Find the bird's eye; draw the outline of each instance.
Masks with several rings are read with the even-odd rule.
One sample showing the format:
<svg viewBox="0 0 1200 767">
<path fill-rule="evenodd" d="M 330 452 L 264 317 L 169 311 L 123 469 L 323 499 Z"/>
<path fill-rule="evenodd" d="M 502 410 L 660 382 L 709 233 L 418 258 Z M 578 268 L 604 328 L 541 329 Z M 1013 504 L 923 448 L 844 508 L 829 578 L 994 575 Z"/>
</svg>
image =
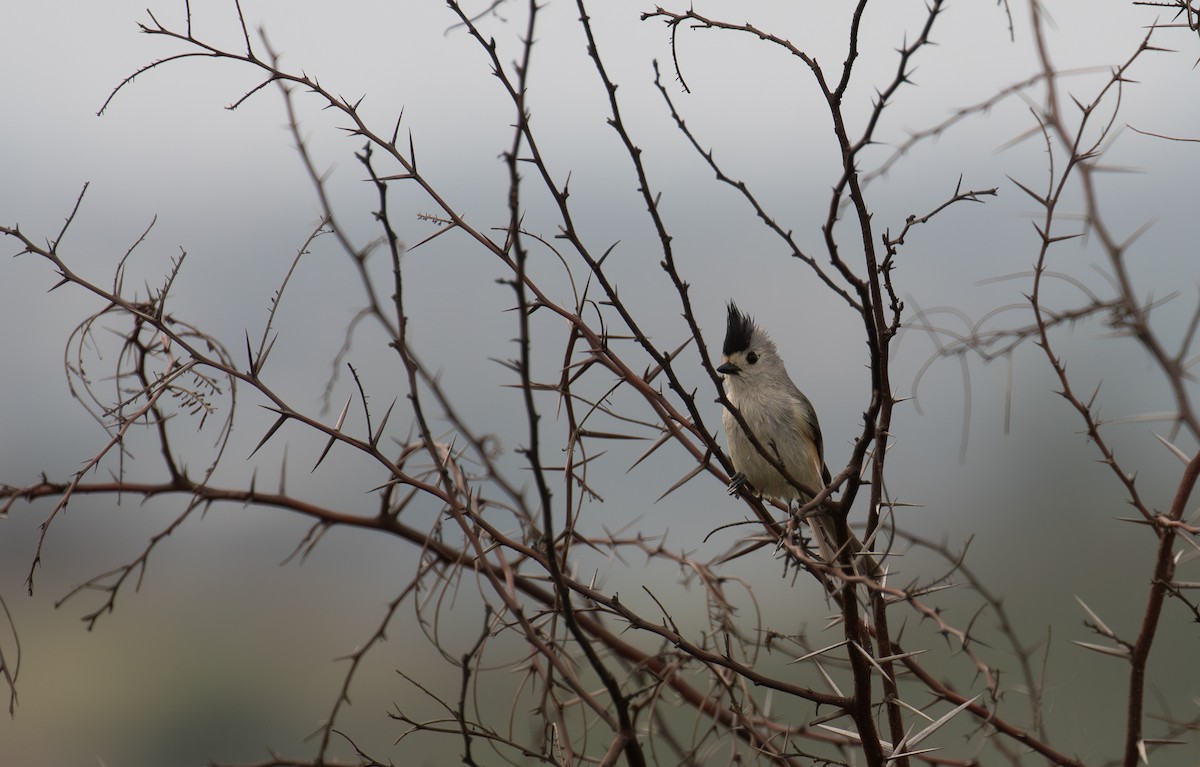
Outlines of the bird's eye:
<svg viewBox="0 0 1200 767">
<path fill-rule="evenodd" d="M 748 363 L 752 365 L 756 363 L 759 358 L 756 352 L 749 352 L 746 357 Z"/>
</svg>

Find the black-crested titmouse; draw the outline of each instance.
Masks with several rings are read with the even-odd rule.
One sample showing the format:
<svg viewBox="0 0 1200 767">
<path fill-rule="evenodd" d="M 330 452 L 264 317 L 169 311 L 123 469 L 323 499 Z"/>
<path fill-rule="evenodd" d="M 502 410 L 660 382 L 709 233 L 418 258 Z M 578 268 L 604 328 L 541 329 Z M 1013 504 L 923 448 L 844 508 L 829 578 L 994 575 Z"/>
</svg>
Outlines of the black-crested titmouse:
<svg viewBox="0 0 1200 767">
<path fill-rule="evenodd" d="M 716 370 L 725 376 L 727 397 L 765 450 L 770 452 L 794 480 L 815 492 L 824 488 L 832 478 L 823 458 L 823 440 L 817 417 L 810 401 L 791 380 L 773 342 L 765 331 L 731 301 L 728 306 L 728 319 L 721 364 Z M 722 416 L 729 452 L 736 473 L 730 485 L 730 495 L 748 482 L 759 493 L 787 503 L 809 499 L 774 468 L 750 440 L 732 412 L 727 409 Z M 834 562 L 837 552 L 833 521 L 827 512 L 811 515 L 808 520 L 821 555 L 826 562 Z M 878 568 L 871 556 L 863 552 L 863 545 L 852 535 L 848 547 L 858 569 L 872 574 Z"/>
</svg>

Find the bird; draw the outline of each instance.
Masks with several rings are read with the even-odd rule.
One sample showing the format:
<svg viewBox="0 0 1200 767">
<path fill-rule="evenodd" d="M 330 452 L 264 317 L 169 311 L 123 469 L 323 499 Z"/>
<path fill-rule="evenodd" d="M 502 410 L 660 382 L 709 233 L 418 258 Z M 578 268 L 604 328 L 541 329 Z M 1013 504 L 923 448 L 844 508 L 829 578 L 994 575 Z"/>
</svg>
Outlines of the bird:
<svg viewBox="0 0 1200 767">
<path fill-rule="evenodd" d="M 831 482 L 831 475 L 824 460 L 822 431 L 812 403 L 791 379 L 775 344 L 765 330 L 730 301 L 720 366 L 715 369 L 724 376 L 727 400 L 741 415 L 746 425 L 764 449 L 782 465 L 790 477 L 812 493 L 818 493 Z M 727 440 L 729 456 L 736 472 L 730 481 L 729 492 L 732 496 L 748 483 L 757 493 L 791 505 L 793 501 L 806 502 L 813 496 L 803 492 L 781 474 L 755 446 L 729 407 L 723 412 L 723 425 Z M 836 529 L 829 512 L 819 510 L 807 519 L 822 557 L 827 563 L 835 563 L 838 553 Z M 851 534 L 848 547 L 852 557 L 863 562 L 867 573 L 874 573 L 877 567 L 861 542 Z"/>
</svg>

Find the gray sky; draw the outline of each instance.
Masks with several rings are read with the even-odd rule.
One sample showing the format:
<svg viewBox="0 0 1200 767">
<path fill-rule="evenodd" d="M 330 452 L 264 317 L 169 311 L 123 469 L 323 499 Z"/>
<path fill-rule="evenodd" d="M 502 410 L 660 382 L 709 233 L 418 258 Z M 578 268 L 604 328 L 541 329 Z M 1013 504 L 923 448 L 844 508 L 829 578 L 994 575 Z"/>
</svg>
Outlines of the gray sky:
<svg viewBox="0 0 1200 767">
<path fill-rule="evenodd" d="M 48 504 L 20 505 L 0 525 L 0 590 L 14 611 L 26 650 L 17 718 L 0 720 L 0 738 L 29 766 L 98 763 L 116 767 L 261 758 L 267 745 L 302 754 L 300 740 L 328 711 L 342 667 L 329 662 L 366 638 L 406 570 L 408 550 L 359 535 L 333 534 L 304 566 L 277 567 L 305 529 L 287 516 L 217 511 L 173 535 L 138 594 L 127 593 L 91 634 L 77 620 L 91 604 L 50 605 L 75 584 L 131 558 L 179 507 L 77 499 L 53 528 L 34 598 L 21 586 Z M 223 108 L 259 82 L 257 75 L 226 62 L 191 59 L 145 73 L 96 117 L 110 91 L 137 67 L 184 49 L 137 32 L 146 3 L 12 3 L 1 12 L 0 78 L 7 106 L 1 124 L 0 220 L 39 239 L 54 236 L 85 182 L 90 189 L 61 253 L 83 273 L 108 282 L 119 258 L 157 215 L 151 235 L 130 262 L 127 285 L 160 284 L 172 257 L 188 252 L 173 310 L 217 334 L 240 360 L 244 332 L 260 334 L 271 295 L 320 212 L 297 156 L 277 90 L 268 88 L 232 113 Z M 644 154 L 710 347 L 720 342 L 725 301 L 733 297 L 772 331 L 796 379 L 820 408 L 831 466 L 845 460 L 866 400 L 865 353 L 856 319 L 768 234 L 737 194 L 721 185 L 674 129 L 652 81 L 651 60 L 661 61 L 672 96 L 696 135 L 814 251 L 838 160 L 809 75 L 800 62 L 756 40 L 706 30 L 680 30 L 679 57 L 690 95 L 672 81 L 668 30 L 638 17 L 653 5 L 618 1 L 588 6 L 629 127 Z M 1073 592 L 1136 611 L 1148 561 L 1135 556 L 1138 573 L 1080 571 L 1046 584 L 1056 569 L 1013 567 L 1013 560 L 1054 561 L 1056 548 L 1075 547 L 1087 562 L 1122 556 L 1119 488 L 1096 464 L 1033 348 L 1014 359 L 1012 429 L 1004 434 L 1005 363 L 971 365 L 970 445 L 959 463 L 964 389 L 956 363 L 940 362 L 922 380 L 919 405 L 898 411 L 892 492 L 921 506 L 906 522 L 915 530 L 958 543 L 977 534 L 975 566 L 1028 598 L 1024 620 L 1034 636 L 1052 622 L 1063 662 L 1055 690 L 1066 710 L 1091 697 L 1095 661 L 1067 650 L 1066 639 L 1084 637 Z M 246 2 L 249 26 L 264 29 L 286 68 L 301 69 L 350 99 L 365 94 L 364 115 L 385 132 L 402 109 L 424 172 L 478 226 L 503 225 L 510 110 L 482 54 L 440 2 Z M 879 223 L 894 227 L 939 205 L 956 187 L 1000 189 L 995 200 L 953 208 L 909 238 L 896 278 L 911 307 L 954 306 L 972 316 L 1021 301 L 1029 280 L 980 281 L 1027 270 L 1034 259 L 1033 204 L 1009 179 L 1045 186 L 1044 148 L 1036 138 L 998 151 L 1033 124 L 1027 101 L 1015 96 L 916 147 L 868 190 Z M 582 233 L 599 250 L 620 240 L 610 263 L 624 296 L 670 348 L 684 337 L 632 171 L 608 125 L 601 87 L 587 60 L 574 3 L 550 2 L 539 27 L 530 97 L 533 124 L 558 179 L 570 175 Z M 45 294 L 56 278 L 46 264 L 25 256 L 0 262 L 0 474 L 11 485 L 68 475 L 99 448 L 105 435 L 69 397 L 62 368 L 64 339 L 96 303 L 73 286 Z M 505 373 L 484 358 L 508 355 L 510 292 L 494 282 L 504 272 L 463 237 L 451 235 L 413 253 L 409 261 L 414 342 L 436 364 L 467 418 L 501 435 L 509 451 L 521 442 L 511 408 L 495 406 Z M 1103 186 L 1110 225 L 1127 233 L 1157 217 L 1133 256 L 1145 295 L 1182 294 L 1158 315 L 1168 339 L 1178 335 L 1196 298 L 1194 187 L 1199 150 L 1121 130 L 1110 151 L 1114 172 Z M 894 109 L 887 112 L 871 162 L 883 162 L 900 141 L 1036 72 L 1025 5 L 1014 5 L 1015 42 L 1000 5 L 951 3 Z M 317 414 L 330 360 L 361 298 L 334 246 L 319 242 L 285 297 L 271 382 Z M 702 535 L 740 512 L 710 480 L 650 504 L 688 466 L 684 456 L 665 456 L 614 484 L 596 524 L 664 532 L 680 547 L 719 551 L 733 539 L 702 545 Z M 1197 137 L 1196 39 L 1172 31 L 1158 42 L 1181 51 L 1139 61 L 1119 122 L 1162 134 Z M 1053 57 L 1061 69 L 1106 67 L 1128 58 L 1154 14 L 1127 2 L 1051 1 Z M 1080 381 L 1104 381 L 1104 415 L 1115 418 L 1162 411 L 1170 402 L 1140 352 L 1086 325 L 1062 341 Z M 374 200 L 338 120 L 302 94 L 302 125 L 347 230 L 362 243 L 378 235 L 370 214 Z M 844 55 L 844 3 L 695 3 L 698 11 L 775 30 L 834 69 Z M 896 68 L 895 47 L 915 33 L 921 2 L 880 4 L 866 15 L 860 76 L 849 96 L 856 118 Z M 362 687 L 353 711 L 384 753 L 398 732 L 381 713 L 405 695 L 390 670 L 428 652 L 423 637 L 398 635 L 380 651 L 377 682 Z M 335 456 L 313 479 L 304 475 L 316 449 L 295 433 L 290 480 L 327 503 L 360 504 L 376 477 Z M 1155 504 L 1165 504 L 1177 469 L 1150 432 L 1161 424 L 1133 423 L 1113 427 Z M 284 453 L 282 440 L 240 465 L 271 419 L 244 401 L 230 472 L 274 476 Z M 240 32 L 230 3 L 193 3 L 196 36 L 234 47 Z M 417 242 L 434 230 L 417 216 L 435 209 L 412 188 L 395 186 L 391 210 L 405 242 Z M 385 396 L 397 366 L 368 329 L 349 358 Z M 1056 267 L 1104 290 L 1095 242 L 1062 245 Z M 905 395 L 933 347 L 926 335 L 902 338 L 894 378 Z M 504 7 L 484 25 L 511 62 L 524 12 Z M 553 213 L 536 193 L 528 199 L 527 226 L 553 235 Z M 617 568 L 604 574 L 615 586 L 677 576 Z M 151 7 L 165 26 L 182 26 L 182 2 Z M 1071 90 L 1092 95 L 1104 74 L 1072 77 Z M 1106 737 L 1081 732 L 1066 748 L 1084 751 Z M 766 561 L 750 572 L 775 588 L 776 564 Z M 616 450 L 607 471 L 623 478 L 627 455 Z M 203 466 L 207 433 L 196 438 L 194 466 Z M 154 473 L 153 454 L 133 469 Z M 446 756 L 429 741 L 431 765 Z"/>
</svg>

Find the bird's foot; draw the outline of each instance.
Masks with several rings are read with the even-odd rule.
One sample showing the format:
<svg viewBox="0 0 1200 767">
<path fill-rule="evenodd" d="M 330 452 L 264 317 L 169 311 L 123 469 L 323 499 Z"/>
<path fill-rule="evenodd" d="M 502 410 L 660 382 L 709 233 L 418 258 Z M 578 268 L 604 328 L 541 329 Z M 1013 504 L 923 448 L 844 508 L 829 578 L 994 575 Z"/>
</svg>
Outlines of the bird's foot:
<svg viewBox="0 0 1200 767">
<path fill-rule="evenodd" d="M 739 472 L 733 475 L 727 489 L 728 494 L 731 496 L 736 496 L 743 487 L 748 486 L 748 479 L 743 473 Z"/>
</svg>

